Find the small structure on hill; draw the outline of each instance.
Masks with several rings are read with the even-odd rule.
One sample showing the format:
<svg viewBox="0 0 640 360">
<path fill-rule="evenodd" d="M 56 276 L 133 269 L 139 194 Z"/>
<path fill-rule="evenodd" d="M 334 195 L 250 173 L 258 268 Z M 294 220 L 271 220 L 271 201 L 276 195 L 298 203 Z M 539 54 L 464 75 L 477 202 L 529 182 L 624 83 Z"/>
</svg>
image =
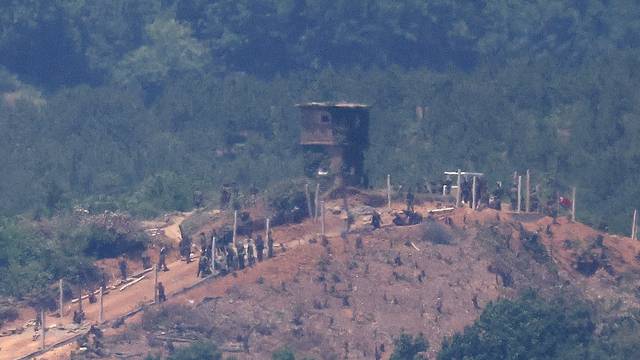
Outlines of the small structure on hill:
<svg viewBox="0 0 640 360">
<path fill-rule="evenodd" d="M 317 179 L 324 179 L 323 183 L 330 187 L 339 188 L 343 186 L 366 186 L 368 182 L 364 170 L 364 153 L 369 143 L 368 133 L 369 123 L 369 106 L 364 104 L 340 102 L 336 103 L 324 102 L 311 102 L 296 105 L 301 111 L 301 120 L 302 128 L 300 142 L 304 149 L 305 167 L 305 174 L 309 177 Z"/>
</svg>

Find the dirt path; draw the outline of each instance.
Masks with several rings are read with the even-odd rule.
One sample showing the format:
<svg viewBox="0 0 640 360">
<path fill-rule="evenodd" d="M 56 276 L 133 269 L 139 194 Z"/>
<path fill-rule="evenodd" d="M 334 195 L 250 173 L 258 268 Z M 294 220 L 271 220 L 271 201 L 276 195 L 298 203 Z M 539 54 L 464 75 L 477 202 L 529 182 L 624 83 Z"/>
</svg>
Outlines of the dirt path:
<svg viewBox="0 0 640 360">
<path fill-rule="evenodd" d="M 154 275 L 152 271 L 145 275 L 143 280 L 122 291 L 118 289 L 112 290 L 104 296 L 104 317 L 107 321 L 115 319 L 137 309 L 142 303 L 150 303 L 153 299 Z M 33 340 L 34 333 L 33 327 L 27 327 L 22 334 L 13 335 L 0 338 L 0 360 L 15 359 L 39 350 L 40 340 Z M 67 303 L 65 309 L 65 317 L 61 319 L 56 316 L 47 315 L 46 320 L 46 325 L 48 329 L 46 335 L 46 344 L 53 344 L 76 335 L 86 330 L 87 326 L 80 327 L 73 325 L 72 318 L 73 310 L 77 308 L 77 304 Z M 197 259 L 189 264 L 177 261 L 169 265 L 171 271 L 159 273 L 159 282 L 163 283 L 168 294 L 181 290 L 183 287 L 192 285 L 198 280 L 195 275 L 197 270 Z M 159 229 L 164 232 L 165 236 L 177 244 L 180 240 L 180 234 L 179 225 L 192 213 L 182 213 L 171 217 L 169 225 Z M 85 299 L 83 303 L 86 316 L 86 323 L 98 323 L 98 304 L 90 304 Z M 27 314 L 34 314 L 30 310 Z M 24 324 L 26 319 L 21 319 Z"/>
<path fill-rule="evenodd" d="M 112 290 L 104 296 L 104 320 L 110 321 L 118 318 L 138 308 L 143 304 L 153 302 L 154 272 L 146 273 L 143 280 L 122 291 L 118 289 Z M 83 309 L 86 315 L 86 320 L 82 327 L 73 325 L 72 318 L 73 310 L 77 308 L 77 304 L 66 303 L 65 316 L 61 319 L 56 316 L 48 315 L 46 319 L 47 328 L 51 327 L 46 334 L 46 343 L 50 345 L 73 337 L 86 331 L 90 325 L 98 323 L 99 313 L 99 304 L 90 304 L 85 299 Z M 160 272 L 158 281 L 163 283 L 170 299 L 172 294 L 192 286 L 202 279 L 196 278 L 197 264 L 197 259 L 188 264 L 182 261 L 175 261 L 169 265 L 169 272 Z M 29 327 L 21 334 L 13 335 L 0 338 L 0 360 L 9 360 L 19 358 L 38 351 L 40 347 L 40 339 L 33 340 L 33 327 Z M 309 220 L 301 224 L 292 225 L 288 228 L 293 231 L 288 232 L 281 227 L 274 228 L 273 233 L 276 240 L 276 245 L 285 244 L 286 249 L 293 249 L 308 242 L 303 240 L 300 235 L 313 233 L 313 229 L 318 228 L 320 224 L 315 224 Z M 171 224 L 163 228 L 165 236 L 175 241 L 179 241 L 180 237 L 179 225 L 190 215 L 186 213 L 173 217 Z M 327 215 L 327 236 L 333 236 L 339 235 L 342 222 L 337 216 Z M 224 283 L 235 280 L 230 276 L 220 280 Z M 51 351 L 42 356 L 43 359 L 49 358 Z M 57 357 L 61 351 L 55 351 Z M 70 351 L 71 347 L 65 346 Z"/>
</svg>

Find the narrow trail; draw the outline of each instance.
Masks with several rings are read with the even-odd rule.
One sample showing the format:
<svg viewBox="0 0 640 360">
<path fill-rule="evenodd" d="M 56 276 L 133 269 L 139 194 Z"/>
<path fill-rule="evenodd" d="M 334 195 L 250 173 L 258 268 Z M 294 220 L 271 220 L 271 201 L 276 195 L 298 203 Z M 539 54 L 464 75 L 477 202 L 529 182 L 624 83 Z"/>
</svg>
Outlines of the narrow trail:
<svg viewBox="0 0 640 360">
<path fill-rule="evenodd" d="M 105 322 L 110 322 L 138 309 L 144 304 L 149 304 L 153 301 L 154 287 L 154 273 L 150 272 L 144 275 L 144 279 L 122 291 L 118 289 L 109 291 L 104 297 L 103 310 Z M 61 319 L 55 314 L 47 314 L 46 319 L 46 342 L 49 346 L 74 337 L 87 331 L 91 324 L 97 324 L 99 317 L 99 303 L 91 304 L 85 299 L 82 306 L 87 318 L 82 326 L 74 325 L 72 319 L 73 310 L 79 306 L 68 302 L 65 305 L 65 316 Z M 170 300 L 175 293 L 200 283 L 202 279 L 196 277 L 197 267 L 197 259 L 188 264 L 183 261 L 174 261 L 168 265 L 170 270 L 166 272 L 160 272 L 158 281 L 163 283 Z M 34 330 L 30 326 L 20 334 L 0 337 L 0 360 L 7 360 L 18 359 L 40 350 L 40 339 L 33 340 Z M 286 249 L 291 250 L 307 242 L 300 239 L 287 236 L 287 232 L 280 227 L 274 227 L 273 232 L 277 245 L 284 244 Z M 192 214 L 186 213 L 172 217 L 171 224 L 161 229 L 167 237 L 173 241 L 180 241 L 179 225 Z M 327 215 L 327 236 L 339 236 L 341 220 L 336 216 Z M 298 229 L 295 233 L 299 233 L 303 228 L 306 232 L 319 226 L 308 220 L 303 223 L 289 226 Z M 235 281 L 231 275 L 214 281 Z M 40 358 L 49 358 L 47 354 L 43 354 Z M 207 281 L 215 280 L 210 277 Z"/>
</svg>

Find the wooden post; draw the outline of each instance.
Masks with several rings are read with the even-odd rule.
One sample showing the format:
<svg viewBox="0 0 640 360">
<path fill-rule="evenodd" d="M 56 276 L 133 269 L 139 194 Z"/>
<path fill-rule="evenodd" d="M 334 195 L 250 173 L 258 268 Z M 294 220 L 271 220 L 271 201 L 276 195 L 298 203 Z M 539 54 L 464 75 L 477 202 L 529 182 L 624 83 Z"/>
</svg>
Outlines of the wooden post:
<svg viewBox="0 0 640 360">
<path fill-rule="evenodd" d="M 236 240 L 237 222 L 237 210 L 234 210 L 233 230 L 232 235 L 232 241 L 234 248 L 236 245 Z"/>
<path fill-rule="evenodd" d="M 82 287 L 80 287 L 79 295 L 78 300 L 78 307 L 81 314 L 83 311 L 82 295 L 83 291 L 82 292 Z"/>
<path fill-rule="evenodd" d="M 516 212 L 519 213 L 520 213 L 521 209 L 521 204 L 522 186 L 522 177 L 520 174 L 518 177 L 517 200 L 517 208 Z"/>
<path fill-rule="evenodd" d="M 313 216 L 312 211 L 310 194 L 309 189 L 309 183 L 305 184 L 305 195 L 307 204 L 308 216 L 308 217 L 312 217 Z"/>
<path fill-rule="evenodd" d="M 634 209 L 633 216 L 632 230 L 631 234 L 632 240 L 637 240 L 637 209 Z"/>
<path fill-rule="evenodd" d="M 314 201 L 314 221 L 316 221 L 317 222 L 319 214 L 319 199 L 320 185 L 318 182 L 316 185 Z"/>
<path fill-rule="evenodd" d="M 325 203 L 323 200 L 321 203 L 321 234 L 323 238 L 325 235 Z"/>
<path fill-rule="evenodd" d="M 44 308 L 42 309 L 41 310 L 40 316 L 41 318 L 41 349 L 44 350 L 46 342 L 45 343 L 46 324 L 45 319 L 46 321 Z"/>
<path fill-rule="evenodd" d="M 265 241 L 267 244 L 269 240 L 270 220 L 268 217 L 266 220 Z"/>
<path fill-rule="evenodd" d="M 477 204 L 476 194 L 477 188 L 477 183 L 476 176 L 473 176 L 472 181 L 472 209 L 474 209 L 475 211 Z"/>
<path fill-rule="evenodd" d="M 576 189 L 575 185 L 572 189 L 572 221 L 576 222 L 576 212 L 575 214 L 576 208 Z"/>
<path fill-rule="evenodd" d="M 391 177 L 389 173 L 387 176 L 387 191 L 388 205 L 388 209 L 391 210 Z"/>
<path fill-rule="evenodd" d="M 159 300 L 158 297 L 158 286 L 159 270 L 157 265 L 155 265 L 154 268 L 154 303 L 156 303 L 157 304 Z"/>
<path fill-rule="evenodd" d="M 104 317 L 103 298 L 104 293 L 103 290 L 103 286 L 100 286 L 99 291 L 99 312 L 98 323 L 101 324 L 104 322 Z M 156 268 L 157 270 L 157 266 L 156 264 Z"/>
<path fill-rule="evenodd" d="M 456 203 L 456 207 L 460 207 L 461 197 L 461 171 L 462 170 L 458 169 L 457 178 L 457 184 Z"/>
<path fill-rule="evenodd" d="M 530 212 L 530 171 L 528 168 L 526 172 L 525 193 L 525 212 L 528 213 Z"/>
<path fill-rule="evenodd" d="M 215 274 L 215 270 L 216 270 L 215 266 L 216 252 L 216 236 L 214 235 L 212 236 L 211 255 L 211 266 L 212 274 Z"/>
<path fill-rule="evenodd" d="M 59 315 L 61 319 L 64 315 L 64 309 L 63 307 L 64 305 L 63 300 L 64 302 L 63 293 L 63 279 L 59 279 Z"/>
</svg>

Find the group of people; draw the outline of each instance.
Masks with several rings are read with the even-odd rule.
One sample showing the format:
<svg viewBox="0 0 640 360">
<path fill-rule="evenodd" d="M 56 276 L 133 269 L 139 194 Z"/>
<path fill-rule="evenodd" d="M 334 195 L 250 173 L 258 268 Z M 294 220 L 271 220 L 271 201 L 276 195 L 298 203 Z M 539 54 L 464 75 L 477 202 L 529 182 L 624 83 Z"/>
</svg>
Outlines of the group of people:
<svg viewBox="0 0 640 360">
<path fill-rule="evenodd" d="M 204 277 L 217 270 L 221 274 L 225 274 L 235 270 L 240 270 L 245 268 L 245 266 L 253 266 L 257 262 L 262 262 L 264 258 L 266 249 L 266 256 L 270 258 L 274 256 L 274 240 L 270 231 L 266 243 L 262 236 L 258 235 L 255 240 L 249 235 L 245 241 L 238 239 L 234 245 L 233 241 L 224 244 L 218 236 L 217 232 L 214 230 L 211 235 L 207 237 L 204 233 L 200 233 L 200 254 L 196 276 L 199 277 Z M 180 243 L 180 252 L 182 259 L 188 263 L 191 261 L 191 250 L 192 242 L 185 230 L 181 228 L 181 233 L 182 239 Z M 158 268 L 167 268 L 163 260 Z"/>
<path fill-rule="evenodd" d="M 262 236 L 258 235 L 254 241 L 250 235 L 246 241 L 238 240 L 236 244 L 230 243 L 226 246 L 217 249 L 219 253 L 220 264 L 225 266 L 220 269 L 227 273 L 235 270 L 241 270 L 248 266 L 252 267 L 258 262 L 262 262 L 264 257 L 265 249 L 267 253 L 267 257 L 270 258 L 274 257 L 274 239 L 270 232 L 266 244 Z"/>
<path fill-rule="evenodd" d="M 475 194 L 476 206 L 480 208 L 485 207 L 501 210 L 503 198 L 508 197 L 510 207 L 514 212 L 518 206 L 518 178 L 514 176 L 510 187 L 505 188 L 502 181 L 496 181 L 494 188 L 490 189 L 485 178 L 480 176 L 476 180 Z M 445 179 L 439 182 L 429 181 L 425 182 L 424 190 L 428 193 L 446 195 L 450 195 L 453 188 L 453 180 L 451 175 L 446 175 Z M 460 182 L 460 199 L 463 205 L 472 206 L 473 198 L 473 177 L 469 175 L 462 175 Z M 540 186 L 536 185 L 531 190 L 529 197 L 529 211 L 534 212 L 545 210 L 547 206 L 542 206 L 540 200 Z M 413 205 L 413 195 L 410 189 L 407 194 L 407 211 L 412 211 Z M 520 191 L 521 205 L 524 204 L 525 191 Z M 548 202 L 555 204 L 557 200 L 553 195 Z"/>
</svg>

